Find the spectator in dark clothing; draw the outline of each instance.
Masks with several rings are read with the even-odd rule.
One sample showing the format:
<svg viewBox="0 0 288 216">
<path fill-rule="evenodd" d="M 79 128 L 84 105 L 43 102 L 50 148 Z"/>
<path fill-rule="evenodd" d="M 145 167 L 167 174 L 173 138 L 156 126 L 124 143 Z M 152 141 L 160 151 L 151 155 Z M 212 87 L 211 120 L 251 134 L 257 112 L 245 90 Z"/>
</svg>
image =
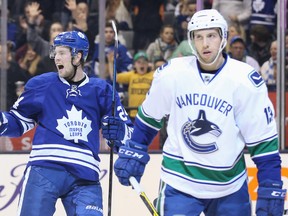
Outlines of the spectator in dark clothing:
<svg viewBox="0 0 288 216">
<path fill-rule="evenodd" d="M 22 13 L 23 11 L 24 6 L 26 2 L 22 0 L 10 0 L 6 2 L 8 3 L 7 4 L 10 16 L 12 19 L 17 20 Z"/>
<path fill-rule="evenodd" d="M 98 0 L 94 0 L 90 1 L 86 0 L 57 0 L 57 1 L 55 0 L 54 3 L 53 20 L 56 21 L 60 21 L 64 27 L 66 27 L 68 26 L 72 16 L 72 12 L 69 7 L 69 5 L 74 4 L 76 5 L 83 2 L 85 3 L 90 2 L 90 5 L 93 1 L 97 1 L 97 5 L 98 4 Z M 98 27 L 94 27 L 97 28 L 98 30 Z"/>
<path fill-rule="evenodd" d="M 273 39 L 273 35 L 272 34 L 268 29 L 268 28 L 263 25 L 255 25 L 251 28 L 250 33 L 251 43 L 248 48 L 248 52 L 250 56 L 257 60 L 260 66 L 261 65 L 270 58 L 270 46 Z"/>
<path fill-rule="evenodd" d="M 56 73 L 57 69 L 57 68 L 55 64 L 53 59 L 50 59 L 50 56 L 48 55 L 46 56 L 45 56 L 39 61 L 37 66 L 35 75 L 39 75 L 43 73 L 49 72 L 53 72 L 55 71 Z"/>
<path fill-rule="evenodd" d="M 16 93 L 16 84 L 14 84 L 18 81 L 21 81 L 25 83 L 29 78 L 29 77 L 25 72 L 25 71 L 21 69 L 17 63 L 13 60 L 12 56 L 11 43 L 8 43 L 7 46 L 7 57 L 6 62 L 7 68 L 5 68 L 7 71 L 7 78 L 6 105 L 6 109 L 9 110 L 17 99 L 18 97 Z M 2 52 L 2 47 L 0 44 L 0 56 Z M 0 57 L 0 65 L 2 64 L 1 59 Z"/>
<path fill-rule="evenodd" d="M 124 45 L 119 42 L 119 43 L 116 56 L 117 56 L 116 61 L 116 69 L 117 73 L 120 73 L 132 70 L 133 65 L 133 61 L 132 57 L 130 53 Z M 105 25 L 105 47 L 104 49 L 105 53 L 105 57 L 108 58 L 108 55 L 114 54 L 115 34 L 112 25 L 111 21 L 107 21 Z M 110 82 L 111 80 L 106 79 L 105 75 L 103 77 L 103 71 L 99 71 L 99 42 L 101 41 L 95 41 L 94 50 L 94 52 L 91 63 L 91 67 L 94 69 L 94 73 L 95 75 L 105 79 Z M 128 86 L 126 85 L 116 83 L 116 89 L 121 96 L 120 96 L 124 101 L 125 96 L 124 96 L 128 90 Z M 126 101 L 124 102 L 122 101 L 123 104 L 126 105 Z"/>
<path fill-rule="evenodd" d="M 120 43 L 119 42 L 117 57 L 116 69 L 118 74 L 119 73 L 125 71 L 130 71 L 132 68 L 133 60 L 131 55 L 125 46 Z M 107 21 L 105 25 L 105 55 L 106 57 L 109 53 L 114 52 L 115 34 L 112 25 L 111 21 Z M 95 41 L 94 49 L 94 53 L 92 59 L 92 66 L 94 69 L 96 75 L 100 77 L 100 71 L 98 70 L 99 60 L 99 42 L 101 41 Z"/>
<path fill-rule="evenodd" d="M 188 23 L 196 11 L 197 9 L 197 1 L 195 0 L 188 0 L 187 2 L 183 2 L 182 6 L 179 12 L 181 13 L 175 17 L 176 21 L 176 27 L 175 25 L 176 34 L 176 38 L 178 43 L 180 43 L 182 41 L 187 39 L 187 29 Z"/>
<path fill-rule="evenodd" d="M 30 5 L 27 9 L 28 18 L 27 21 L 28 26 L 27 29 L 27 41 L 32 47 L 35 52 L 42 57 L 49 55 L 49 50 L 51 45 L 53 45 L 54 38 L 60 33 L 64 31 L 62 24 L 59 22 L 53 22 L 49 27 L 48 32 L 49 30 L 49 35 L 48 40 L 44 39 L 39 33 L 35 25 L 39 16 L 41 15 L 40 5 L 36 3 Z"/>
<path fill-rule="evenodd" d="M 87 36 L 89 43 L 89 52 L 87 62 L 90 61 L 94 51 L 94 42 L 95 38 L 98 33 L 98 19 L 94 17 L 93 18 L 89 16 L 89 10 L 87 2 L 83 2 L 83 1 L 79 2 L 75 0 L 68 0 L 66 6 L 66 8 L 70 10 L 72 15 L 72 21 L 71 19 L 72 25 L 72 29 L 68 29 L 70 30 L 74 30 L 83 32 Z"/>
<path fill-rule="evenodd" d="M 134 36 L 133 43 L 134 53 L 136 53 L 140 50 L 146 50 L 149 44 L 154 41 L 159 36 L 159 32 L 163 23 L 160 10 L 164 7 L 164 0 L 131 0 L 131 5 L 134 9 L 134 15 L 133 13 L 134 20 L 133 24 L 134 32 Z"/>
<path fill-rule="evenodd" d="M 125 4 L 124 0 L 108 0 L 106 4 L 106 20 L 116 20 L 118 24 L 118 29 L 120 30 L 124 30 L 124 31 L 133 29 L 132 19 L 131 14 Z"/>
<path fill-rule="evenodd" d="M 27 32 L 29 23 L 32 17 L 31 17 L 30 13 L 34 8 L 38 8 L 39 13 L 37 14 L 36 18 L 33 18 L 33 25 L 38 34 L 45 40 L 49 40 L 49 29 L 51 22 L 44 17 L 40 9 L 40 4 L 34 1 L 27 1 L 24 6 L 23 12 L 24 13 L 19 15 L 18 20 L 18 25 L 19 29 L 17 30 L 16 49 L 20 48 L 22 46 L 27 43 Z"/>
<path fill-rule="evenodd" d="M 37 66 L 40 60 L 41 60 L 41 56 L 37 54 L 31 45 L 32 44 L 27 43 L 23 45 L 23 46 L 16 50 L 15 55 L 15 59 L 16 61 L 22 69 L 26 71 L 27 75 L 31 77 L 36 75 Z"/>
</svg>

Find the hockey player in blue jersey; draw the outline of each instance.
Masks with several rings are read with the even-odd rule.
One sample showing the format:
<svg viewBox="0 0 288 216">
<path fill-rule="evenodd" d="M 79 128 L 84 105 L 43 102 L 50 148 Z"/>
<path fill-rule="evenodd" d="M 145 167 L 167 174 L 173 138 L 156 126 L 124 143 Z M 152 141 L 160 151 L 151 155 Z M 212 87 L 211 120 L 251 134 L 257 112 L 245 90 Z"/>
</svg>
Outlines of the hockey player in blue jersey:
<svg viewBox="0 0 288 216">
<path fill-rule="evenodd" d="M 278 149 L 278 136 L 275 122 L 273 106 L 268 97 L 267 88 L 259 73 L 248 64 L 230 58 L 226 53 L 222 53 L 227 41 L 227 23 L 218 11 L 212 9 L 195 12 L 188 25 L 188 40 L 194 55 L 185 57 L 174 58 L 156 70 L 150 90 L 138 111 L 132 136 L 119 150 L 119 158 L 115 161 L 114 170 L 121 184 L 130 186 L 129 179 L 133 175 L 139 182 L 149 159 L 148 146 L 161 127 L 163 117 L 169 116 L 167 130 L 168 136 L 163 147 L 163 157 L 160 176 L 161 182 L 156 206 L 160 216 L 172 216 L 176 215 L 197 216 L 202 212 L 207 216 L 251 216 L 252 214 L 247 182 L 248 179 L 243 150 L 247 148 L 258 169 L 258 197 L 256 207 L 256 216 L 282 216 L 283 212 L 286 190 L 282 189 L 283 183 L 281 179 L 281 161 Z"/>
<path fill-rule="evenodd" d="M 55 39 L 51 55 L 58 69 L 58 73 L 50 72 L 30 79 L 26 85 L 24 91 L 9 112 L 0 112 L 0 128 L 1 136 L 7 136 L 16 137 L 21 135 L 37 125 L 29 160 L 23 179 L 23 185 L 20 197 L 17 216 L 52 216 L 55 211 L 55 203 L 60 197 L 68 216 L 76 215 L 103 216 L 102 198 L 102 190 L 99 180 L 100 168 L 99 149 L 100 145 L 99 132 L 103 121 L 110 124 L 102 128 L 104 137 L 109 140 L 115 140 L 116 145 L 128 139 L 133 126 L 117 95 L 115 99 L 116 113 L 112 119 L 112 86 L 105 81 L 97 78 L 89 78 L 83 71 L 83 66 L 88 54 L 89 47 L 87 38 L 82 32 L 72 31 L 60 33 Z"/>
</svg>

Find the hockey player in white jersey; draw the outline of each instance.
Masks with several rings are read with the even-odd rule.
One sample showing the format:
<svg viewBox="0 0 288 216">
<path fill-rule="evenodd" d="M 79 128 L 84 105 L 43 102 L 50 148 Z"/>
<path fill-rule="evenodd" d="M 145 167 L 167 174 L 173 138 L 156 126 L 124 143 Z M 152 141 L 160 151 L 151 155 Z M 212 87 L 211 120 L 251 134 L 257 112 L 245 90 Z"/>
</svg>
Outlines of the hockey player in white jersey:
<svg viewBox="0 0 288 216">
<path fill-rule="evenodd" d="M 60 33 L 55 39 L 51 55 L 58 69 L 58 73 L 50 72 L 35 77 L 29 80 L 25 87 L 24 93 L 19 98 L 10 111 L 0 113 L 0 128 L 1 136 L 20 136 L 37 125 L 33 141 L 32 149 L 23 180 L 23 184 L 19 202 L 18 216 L 52 216 L 55 211 L 55 203 L 60 197 L 68 216 L 82 216 L 86 215 L 93 216 L 103 216 L 102 191 L 99 180 L 100 170 L 99 146 L 100 148 L 99 131 L 103 121 L 110 125 L 103 127 L 103 136 L 109 140 L 115 140 L 115 146 L 128 139 L 133 125 L 123 107 L 117 94 L 115 99 L 116 113 L 112 119 L 112 87 L 104 80 L 96 78 L 90 78 L 83 72 L 83 66 L 88 54 L 89 47 L 87 38 L 83 33 L 76 31 Z"/>
<path fill-rule="evenodd" d="M 149 159 L 147 150 L 150 143 L 161 127 L 163 117 L 169 115 L 169 119 L 167 128 L 168 136 L 163 148 L 163 158 L 161 170 L 161 183 L 156 207 L 161 216 L 171 216 L 175 215 L 196 216 L 202 212 L 208 216 L 248 216 L 252 215 L 247 185 L 247 174 L 243 151 L 246 147 L 258 169 L 257 175 L 259 184 L 256 211 L 257 216 L 279 216 L 283 214 L 284 202 L 286 190 L 282 189 L 281 172 L 281 161 L 278 149 L 278 138 L 274 116 L 273 106 L 268 97 L 267 89 L 263 80 L 257 71 L 248 64 L 232 59 L 226 54 L 222 52 L 226 44 L 227 38 L 227 23 L 217 10 L 199 10 L 191 19 L 188 25 L 188 39 L 194 55 L 172 59 L 155 72 L 153 83 L 142 105 L 138 111 L 131 139 L 119 151 L 114 167 L 115 172 L 121 184 L 129 185 L 129 177 L 134 175 L 139 182 Z"/>
</svg>

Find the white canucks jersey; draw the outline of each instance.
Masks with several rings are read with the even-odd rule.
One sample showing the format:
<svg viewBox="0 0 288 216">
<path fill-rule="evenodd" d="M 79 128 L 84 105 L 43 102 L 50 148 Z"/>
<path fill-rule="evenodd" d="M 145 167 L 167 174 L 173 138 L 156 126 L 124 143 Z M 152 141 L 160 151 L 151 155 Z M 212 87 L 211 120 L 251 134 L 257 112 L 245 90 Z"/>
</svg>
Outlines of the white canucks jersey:
<svg viewBox="0 0 288 216">
<path fill-rule="evenodd" d="M 163 159 L 161 171 L 161 179 L 168 184 L 175 188 L 198 198 L 216 198 L 230 194 L 238 190 L 247 178 L 246 169 L 243 152 L 245 145 L 251 149 L 251 158 L 271 154 L 278 152 L 277 142 L 267 149 L 257 148 L 261 143 L 277 139 L 277 134 L 273 106 L 268 97 L 267 89 L 260 75 L 249 65 L 227 57 L 226 62 L 212 78 L 207 79 L 200 73 L 195 56 L 174 58 L 155 72 L 151 88 L 138 114 L 138 118 L 143 122 L 149 118 L 159 122 L 165 116 L 170 115 L 167 129 L 168 137 L 163 148 Z M 146 121 L 147 126 L 150 121 Z"/>
</svg>

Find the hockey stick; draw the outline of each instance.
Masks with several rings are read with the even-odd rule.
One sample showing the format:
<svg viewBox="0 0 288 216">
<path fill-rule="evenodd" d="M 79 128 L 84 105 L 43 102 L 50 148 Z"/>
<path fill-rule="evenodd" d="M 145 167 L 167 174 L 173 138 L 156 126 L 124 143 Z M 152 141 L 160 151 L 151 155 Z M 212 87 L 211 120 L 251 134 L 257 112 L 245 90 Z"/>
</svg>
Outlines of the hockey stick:
<svg viewBox="0 0 288 216">
<path fill-rule="evenodd" d="M 116 67 L 116 60 L 118 48 L 118 38 L 117 29 L 114 21 L 112 19 L 111 23 L 112 23 L 113 30 L 115 34 L 114 54 L 113 65 L 113 79 L 112 98 L 112 115 L 115 116 L 116 114 L 115 98 L 116 90 L 116 72 L 117 74 Z M 112 185 L 113 179 L 113 157 L 114 145 L 114 141 L 111 141 L 110 150 L 110 155 L 109 174 L 109 181 L 108 200 L 108 216 L 111 216 L 112 206 L 112 189 L 113 183 Z"/>
<path fill-rule="evenodd" d="M 136 177 L 130 177 L 129 179 L 130 183 L 135 190 L 138 194 L 150 212 L 153 216 L 159 216 L 159 213 L 158 215 L 157 211 L 154 206 L 149 199 L 142 188 L 141 187 L 140 185 L 135 178 Z"/>
</svg>

